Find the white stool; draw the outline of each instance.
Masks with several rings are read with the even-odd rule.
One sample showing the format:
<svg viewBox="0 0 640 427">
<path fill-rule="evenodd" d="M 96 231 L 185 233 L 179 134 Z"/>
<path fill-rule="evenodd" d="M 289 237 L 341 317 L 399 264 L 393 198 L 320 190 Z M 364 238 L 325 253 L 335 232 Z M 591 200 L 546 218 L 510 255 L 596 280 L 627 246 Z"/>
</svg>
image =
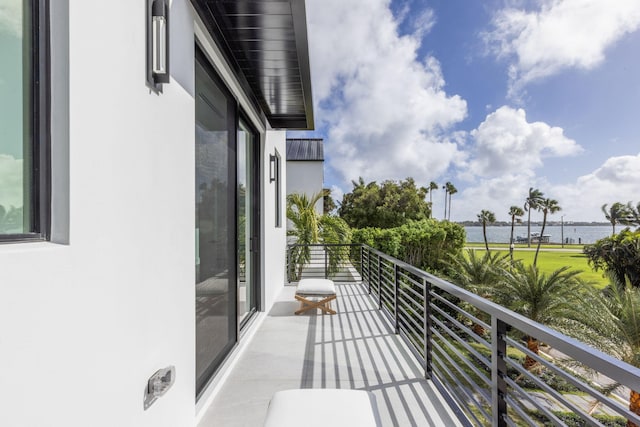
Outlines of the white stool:
<svg viewBox="0 0 640 427">
<path fill-rule="evenodd" d="M 295 299 L 301 302 L 301 308 L 294 313 L 297 315 L 312 309 L 320 309 L 323 313 L 334 314 L 337 312 L 330 308 L 330 301 L 336 300 L 336 291 L 334 281 L 327 279 L 303 279 L 299 281 L 296 291 Z M 310 298 L 321 298 L 316 300 Z"/>
</svg>

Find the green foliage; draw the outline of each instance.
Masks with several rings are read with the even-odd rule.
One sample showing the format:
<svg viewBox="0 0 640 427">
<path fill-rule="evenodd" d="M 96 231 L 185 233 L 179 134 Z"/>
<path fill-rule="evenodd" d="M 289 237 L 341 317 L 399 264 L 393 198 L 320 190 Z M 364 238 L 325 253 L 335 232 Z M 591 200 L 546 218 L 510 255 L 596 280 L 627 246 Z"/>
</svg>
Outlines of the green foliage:
<svg viewBox="0 0 640 427">
<path fill-rule="evenodd" d="M 452 257 L 447 263 L 451 280 L 458 285 L 485 298 L 491 298 L 491 294 L 486 292 L 491 289 L 500 281 L 509 265 L 508 257 L 499 253 L 485 252 L 483 256 L 479 256 L 477 251 L 473 250 L 467 250 L 466 253 L 462 253 Z M 459 300 L 456 304 L 486 323 L 490 323 L 490 319 L 488 315 L 471 304 Z M 472 330 L 479 335 L 484 335 L 485 331 L 483 327 L 478 323 L 472 323 Z M 459 318 L 463 322 L 467 321 L 463 318 Z M 455 316 L 459 313 L 451 313 Z"/>
<path fill-rule="evenodd" d="M 338 213 L 352 228 L 376 227 L 381 228 L 391 228 L 400 226 L 408 220 L 422 220 L 430 217 L 430 204 L 425 200 L 428 188 L 416 187 L 415 181 L 411 178 L 397 182 L 388 180 L 379 185 L 374 181 L 366 185 L 361 177 L 358 182 L 352 181 L 354 187 L 351 193 L 344 194 Z"/>
<path fill-rule="evenodd" d="M 539 210 L 543 211 L 543 221 L 541 230 L 534 258 L 533 265 L 536 266 L 538 257 L 542 241 L 542 236 L 544 236 L 544 232 L 546 225 L 547 218 L 548 214 L 552 214 L 557 212 L 561 210 L 561 208 L 556 200 L 547 198 L 539 201 L 537 205 Z"/>
<path fill-rule="evenodd" d="M 582 419 L 578 414 L 566 412 L 560 412 L 554 411 L 554 414 L 568 427 L 585 427 L 591 425 Z M 592 417 L 597 420 L 606 427 L 627 427 L 627 421 L 625 417 L 598 414 L 596 414 Z M 556 425 L 555 423 L 549 420 L 545 415 L 538 411 L 529 411 L 529 415 L 540 421 L 543 427 L 551 427 Z"/>
<path fill-rule="evenodd" d="M 326 216 L 327 215 L 334 211 L 337 207 L 336 203 L 331 195 L 331 190 L 329 189 L 324 189 L 323 202 L 323 212 Z"/>
<path fill-rule="evenodd" d="M 599 240 L 595 244 L 584 247 L 584 252 L 588 259 L 589 263 L 596 271 L 603 270 L 612 274 L 619 283 L 623 283 L 627 280 L 635 287 L 640 287 L 640 230 L 633 231 L 626 229 L 619 233 Z"/>
<path fill-rule="evenodd" d="M 314 195 L 309 199 L 306 194 L 294 193 L 287 196 L 287 217 L 293 224 L 293 228 L 288 231 L 286 235 L 295 237 L 297 244 L 314 244 L 320 242 L 319 229 L 319 221 L 320 215 L 316 212 L 315 207 L 316 203 L 324 196 L 324 191 Z"/>
<path fill-rule="evenodd" d="M 377 249 L 395 258 L 399 258 L 402 243 L 400 234 L 396 228 L 388 229 L 372 228 L 354 229 L 352 239 L 354 243 L 362 243 Z"/>
<path fill-rule="evenodd" d="M 581 390 L 552 371 L 548 369 L 540 369 L 542 370 L 536 374 L 537 378 L 558 392 L 573 393 L 580 392 Z M 516 382 L 523 389 L 535 391 L 542 391 L 541 387 L 532 379 L 523 375 L 516 369 L 508 365 L 507 372 L 507 376 Z M 524 357 L 517 361 L 523 364 Z"/>
<path fill-rule="evenodd" d="M 452 257 L 447 263 L 449 270 L 449 275 L 454 283 L 466 289 L 479 294 L 483 294 L 482 290 L 495 286 L 504 277 L 504 273 L 509 267 L 508 255 L 501 254 L 500 252 L 485 252 L 481 256 L 481 253 L 472 249 Z"/>
<path fill-rule="evenodd" d="M 585 329 L 579 336 L 581 340 L 633 366 L 640 367 L 640 288 L 633 287 L 627 282 L 618 282 L 612 276 L 612 284 L 603 290 L 598 296 L 586 299 L 587 309 L 589 316 L 584 319 Z"/>
<path fill-rule="evenodd" d="M 512 270 L 504 272 L 504 278 L 499 285 L 494 287 L 492 291 L 493 300 L 516 312 L 540 323 L 553 326 L 564 332 L 573 325 L 569 320 L 580 319 L 582 314 L 581 302 L 591 288 L 577 278 L 579 271 L 563 267 L 547 275 L 533 265 L 527 266 L 517 262 Z"/>
<path fill-rule="evenodd" d="M 446 182 L 445 187 L 444 185 L 445 193 L 445 219 L 449 220 L 450 219 L 451 207 L 451 199 L 452 195 L 457 193 L 458 191 L 456 187 L 450 182 Z M 448 199 L 448 215 L 447 212 L 447 197 Z"/>
<path fill-rule="evenodd" d="M 477 216 L 477 217 L 483 228 L 483 236 L 486 250 L 489 251 L 488 242 L 486 232 L 486 228 L 487 224 L 495 223 L 496 219 L 495 215 L 492 211 L 482 210 Z"/>
<path fill-rule="evenodd" d="M 351 230 L 344 220 L 338 217 L 328 215 L 324 215 L 319 219 L 320 233 L 322 243 L 329 244 L 346 244 L 351 243 L 352 235 Z M 328 264 L 327 269 L 329 277 L 333 276 L 339 271 L 341 263 L 349 258 L 350 250 L 349 246 L 328 246 L 326 250 L 328 254 Z"/>
<path fill-rule="evenodd" d="M 310 199 L 304 194 L 290 194 L 287 198 L 287 217 L 293 224 L 293 228 L 287 232 L 288 236 L 294 237 L 297 245 L 305 245 L 322 243 L 327 244 L 346 244 L 351 243 L 351 230 L 343 219 L 327 215 L 319 215 L 315 209 L 315 204 L 325 196 L 325 191 L 313 195 Z M 311 261 L 311 252 L 309 246 L 293 246 L 288 253 L 289 276 L 293 281 L 300 278 L 305 265 Z M 350 249 L 346 247 L 340 248 L 328 248 L 329 260 L 328 271 L 331 276 L 338 271 L 340 264 L 348 258 Z"/>
<path fill-rule="evenodd" d="M 368 245 L 417 267 L 429 271 L 440 271 L 446 269 L 446 261 L 452 256 L 459 254 L 463 247 L 466 239 L 464 228 L 460 225 L 444 221 L 440 222 L 432 218 L 419 221 L 410 221 L 399 227 L 389 229 L 367 228 L 355 230 L 353 236 L 353 242 L 363 243 Z"/>
<path fill-rule="evenodd" d="M 531 218 L 531 210 L 539 210 L 539 205 L 544 199 L 544 194 L 540 190 L 530 187 L 528 195 L 525 200 L 524 209 L 528 213 L 527 226 L 527 230 L 528 248 L 531 244 L 531 232 L 530 228 Z"/>
<path fill-rule="evenodd" d="M 513 233 L 514 235 L 514 226 L 516 221 L 516 217 L 518 217 L 518 222 L 520 222 L 519 218 L 523 216 L 525 211 L 521 208 L 517 206 L 511 206 L 509 212 L 510 217 L 511 215 L 511 227 L 510 238 L 509 242 L 510 244 L 514 242 Z"/>
<path fill-rule="evenodd" d="M 628 205 L 618 202 L 614 202 L 608 210 L 607 208 L 607 204 L 604 204 L 601 209 L 606 218 L 612 225 L 612 234 L 615 234 L 615 230 L 616 224 L 630 225 L 633 223 L 633 219 L 634 209 L 630 201 Z"/>
</svg>

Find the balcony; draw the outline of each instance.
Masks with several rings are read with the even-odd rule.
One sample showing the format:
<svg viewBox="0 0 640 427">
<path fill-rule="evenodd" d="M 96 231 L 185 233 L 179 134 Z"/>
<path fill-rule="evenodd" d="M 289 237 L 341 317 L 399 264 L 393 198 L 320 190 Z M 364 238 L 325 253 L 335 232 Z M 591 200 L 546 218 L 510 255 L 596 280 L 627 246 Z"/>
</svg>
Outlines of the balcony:
<svg viewBox="0 0 640 427">
<path fill-rule="evenodd" d="M 200 425 L 261 425 L 271 396 L 278 390 L 297 388 L 344 388 L 369 390 L 375 393 L 383 425 L 477 425 L 512 426 L 533 425 L 625 425 L 627 421 L 640 425 L 640 417 L 628 409 L 628 389 L 640 390 L 640 370 L 624 363 L 545 326 L 533 322 L 494 303 L 369 247 L 360 245 L 342 246 L 311 246 L 311 262 L 303 266 L 288 265 L 289 275 L 305 277 L 333 277 L 338 284 L 337 316 L 314 314 L 295 316 L 294 286 L 286 286 L 271 311 L 263 317 L 255 335 L 241 355 Z M 544 352 L 535 354 L 520 340 L 525 336 L 536 337 L 543 345 Z M 618 396 L 604 392 L 603 385 L 618 383 L 626 387 Z M 349 261 L 336 263 L 331 260 L 339 250 L 349 254 Z M 524 358 L 536 363 L 535 369 L 522 368 Z M 289 260 L 297 249 L 295 245 L 289 248 Z"/>
</svg>

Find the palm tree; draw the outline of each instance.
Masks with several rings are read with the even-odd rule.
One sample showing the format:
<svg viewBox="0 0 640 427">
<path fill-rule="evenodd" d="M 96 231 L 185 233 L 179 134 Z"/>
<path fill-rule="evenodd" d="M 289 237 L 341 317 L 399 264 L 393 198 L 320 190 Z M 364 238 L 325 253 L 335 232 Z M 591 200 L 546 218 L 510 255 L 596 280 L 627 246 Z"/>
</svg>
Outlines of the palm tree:
<svg viewBox="0 0 640 427">
<path fill-rule="evenodd" d="M 511 217 L 511 226 L 510 239 L 509 243 L 513 243 L 514 241 L 514 226 L 516 221 L 516 217 L 522 217 L 524 214 L 524 210 L 521 208 L 517 206 L 511 206 L 509 211 L 508 213 Z M 520 222 L 520 220 L 517 221 Z"/>
<path fill-rule="evenodd" d="M 492 211 L 482 210 L 480 214 L 477 215 L 478 220 L 482 223 L 483 233 L 486 251 L 489 252 L 489 248 L 486 233 L 486 226 L 488 222 L 490 224 L 495 222 L 496 220 L 495 214 Z"/>
<path fill-rule="evenodd" d="M 517 262 L 513 271 L 503 271 L 504 278 L 501 283 L 492 290 L 494 301 L 507 307 L 515 312 L 525 316 L 536 322 L 557 328 L 563 332 L 572 326 L 577 327 L 570 321 L 580 319 L 583 312 L 580 303 L 591 288 L 578 279 L 579 271 L 563 267 L 547 275 L 539 271 L 535 265 L 524 266 L 521 262 Z M 535 354 L 539 354 L 539 342 L 535 337 L 527 336 L 527 348 Z M 523 365 L 526 369 L 530 369 L 538 363 L 532 357 L 527 356 Z"/>
<path fill-rule="evenodd" d="M 328 256 L 327 272 L 328 276 L 332 276 L 338 272 L 343 262 L 348 260 L 351 248 L 345 245 L 351 243 L 352 234 L 351 230 L 346 221 L 339 217 L 330 215 L 323 215 L 319 221 L 319 231 L 320 239 L 324 244 L 337 245 L 339 246 L 326 246 L 325 250 Z"/>
<path fill-rule="evenodd" d="M 325 190 L 315 194 L 309 199 L 306 194 L 293 193 L 287 196 L 287 218 L 293 223 L 293 228 L 287 231 L 287 235 L 295 238 L 295 243 L 302 246 L 293 246 L 289 254 L 289 263 L 290 273 L 295 279 L 299 279 L 301 275 L 303 266 L 311 261 L 311 253 L 310 248 L 306 245 L 319 243 L 320 239 L 319 232 L 319 223 L 320 217 L 315 208 L 316 203 L 324 197 L 326 193 Z M 296 272 L 290 270 L 298 268 Z"/>
<path fill-rule="evenodd" d="M 542 227 L 535 254 L 533 264 L 535 266 L 537 262 L 538 253 L 540 249 L 545 228 L 546 225 L 547 215 L 555 213 L 561 210 L 557 200 L 547 198 L 538 203 L 538 209 L 542 210 L 543 214 L 543 222 Z"/>
<path fill-rule="evenodd" d="M 431 209 L 430 218 L 433 216 L 433 212 L 432 193 L 433 191 L 438 189 L 439 188 L 438 184 L 434 181 L 431 181 L 428 188 L 429 190 L 430 201 L 430 205 Z"/>
<path fill-rule="evenodd" d="M 634 210 L 630 201 L 627 205 L 625 205 L 619 202 L 614 202 L 608 210 L 607 208 L 607 204 L 602 205 L 601 209 L 604 214 L 606 218 L 612 225 L 612 235 L 615 235 L 615 228 L 617 224 L 629 225 L 633 223 L 633 218 Z"/>
<path fill-rule="evenodd" d="M 444 208 L 445 209 L 444 214 L 443 220 L 446 220 L 447 218 L 447 204 L 449 187 L 452 185 L 450 182 L 448 182 L 442 187 L 445 191 Z"/>
<path fill-rule="evenodd" d="M 452 256 L 446 264 L 449 267 L 452 280 L 461 287 L 477 294 L 487 299 L 491 299 L 491 291 L 503 277 L 503 273 L 509 265 L 506 259 L 506 255 L 503 255 L 499 252 L 491 253 L 486 251 L 481 258 L 476 250 L 470 249 L 466 253 L 462 253 L 456 256 Z M 469 304 L 463 308 L 479 319 L 489 321 L 488 316 L 473 306 Z M 474 333 L 481 336 L 485 334 L 485 328 L 477 322 L 473 322 L 472 329 Z"/>
<path fill-rule="evenodd" d="M 513 261 L 513 253 L 514 233 L 514 229 L 515 221 L 516 217 L 523 217 L 524 213 L 523 209 L 517 206 L 511 206 L 509 212 L 510 217 L 511 215 L 511 224 L 510 241 L 509 239 L 510 247 L 510 257 L 512 263 Z"/>
<path fill-rule="evenodd" d="M 531 217 L 531 210 L 535 210 L 538 209 L 538 205 L 543 199 L 543 194 L 540 190 L 530 187 L 528 196 L 525 201 L 524 210 L 528 212 L 527 233 L 527 239 L 529 249 L 531 246 L 531 233 L 530 229 Z"/>
<path fill-rule="evenodd" d="M 610 276 L 611 284 L 600 294 L 587 300 L 591 307 L 584 311 L 590 313 L 582 321 L 588 328 L 575 335 L 575 337 L 635 367 L 640 367 L 640 288 L 633 287 L 628 281 L 620 282 L 614 276 Z M 640 415 L 640 392 L 630 389 L 629 400 L 629 409 L 634 413 Z M 627 426 L 638 426 L 628 420 Z M 618 384 L 610 388 L 611 392 L 617 388 Z"/>
<path fill-rule="evenodd" d="M 326 189 L 309 197 L 305 194 L 294 193 L 287 196 L 287 218 L 293 223 L 293 229 L 287 231 L 287 235 L 296 238 L 296 245 L 289 250 L 289 274 L 295 281 L 301 277 L 303 267 L 311 261 L 311 251 L 308 245 L 317 243 L 338 244 L 351 243 L 351 232 L 349 227 L 343 219 L 328 215 L 319 215 L 314 206 L 329 193 Z M 327 268 L 330 275 L 336 272 L 340 264 L 348 255 L 348 248 L 340 247 L 328 247 L 327 252 L 329 256 Z"/>
<path fill-rule="evenodd" d="M 448 209 L 448 218 L 446 219 L 450 220 L 451 210 L 451 196 L 456 193 L 457 193 L 458 190 L 456 188 L 452 183 L 448 182 L 446 183 L 447 187 L 448 197 L 449 197 L 448 204 L 449 204 Z"/>
</svg>

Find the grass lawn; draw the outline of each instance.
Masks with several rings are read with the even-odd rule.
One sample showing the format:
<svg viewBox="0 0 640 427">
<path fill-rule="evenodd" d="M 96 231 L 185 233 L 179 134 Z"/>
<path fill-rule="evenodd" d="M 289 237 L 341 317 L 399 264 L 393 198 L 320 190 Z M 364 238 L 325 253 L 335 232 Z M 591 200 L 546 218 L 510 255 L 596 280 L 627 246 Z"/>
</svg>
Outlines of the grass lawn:
<svg viewBox="0 0 640 427">
<path fill-rule="evenodd" d="M 563 249 L 574 249 L 578 251 L 582 252 L 585 245 L 581 244 L 565 244 Z M 485 248 L 485 244 L 482 242 L 466 242 L 464 246 L 471 248 Z M 563 248 L 561 244 L 542 244 L 540 249 L 561 249 Z M 489 243 L 489 248 L 504 248 L 508 249 L 510 244 L 506 243 Z M 527 248 L 527 244 L 526 243 L 522 244 L 514 244 L 516 249 L 521 248 Z M 536 248 L 537 244 L 532 243 L 531 248 L 534 249 Z"/>
<path fill-rule="evenodd" d="M 603 277 L 601 272 L 596 272 L 588 265 L 586 256 L 579 250 L 571 252 L 547 251 L 541 250 L 538 257 L 537 264 L 541 272 L 550 273 L 564 266 L 570 266 L 572 269 L 581 270 L 580 277 L 586 281 L 593 282 L 594 286 L 600 289 L 603 288 L 608 284 L 608 280 Z M 520 251 L 516 248 L 514 251 L 514 259 L 522 260 L 526 264 L 532 264 L 534 259 L 535 251 Z M 484 249 L 477 249 L 479 254 L 485 253 Z M 509 254 L 508 250 L 499 252 L 505 254 Z"/>
</svg>

